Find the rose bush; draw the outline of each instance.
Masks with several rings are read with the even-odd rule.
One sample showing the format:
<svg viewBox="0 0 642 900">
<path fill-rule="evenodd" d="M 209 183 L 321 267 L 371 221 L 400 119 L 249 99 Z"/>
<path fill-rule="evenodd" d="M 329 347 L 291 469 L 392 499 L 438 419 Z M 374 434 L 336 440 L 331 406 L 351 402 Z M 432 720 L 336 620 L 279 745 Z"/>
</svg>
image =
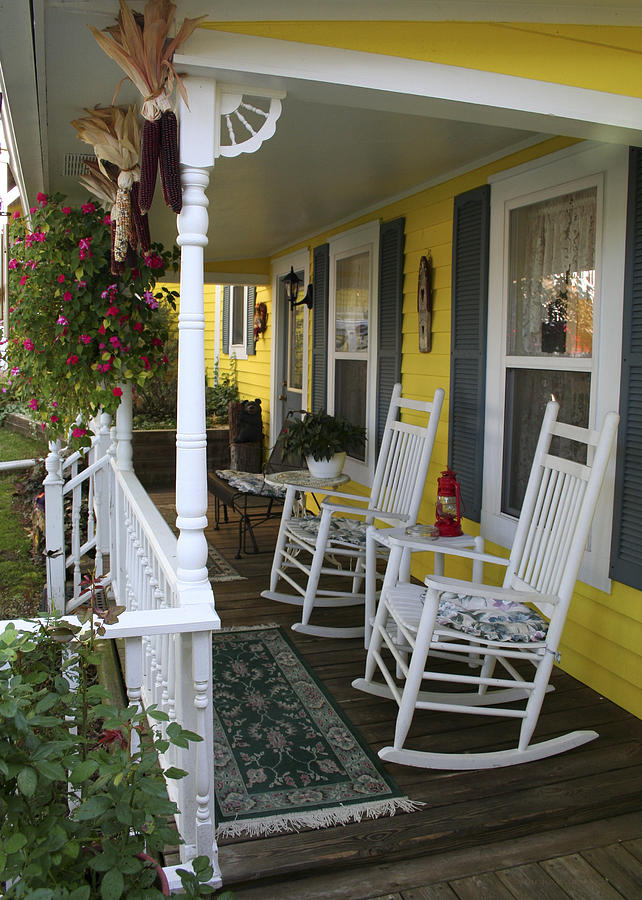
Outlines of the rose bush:
<svg viewBox="0 0 642 900">
<path fill-rule="evenodd" d="M 168 316 L 157 313 L 160 303 L 175 307 L 176 293 L 164 287 L 155 292 L 157 282 L 162 279 L 169 264 L 176 264 L 178 249 L 168 252 L 156 243 L 146 255 L 130 254 L 123 273 L 115 277 L 110 268 L 111 230 L 109 216 L 91 201 L 78 208 L 68 205 L 61 195 L 37 195 L 38 206 L 31 208 L 29 221 L 15 213 L 10 226 L 9 282 L 10 302 L 10 329 L 6 356 L 12 395 L 27 405 L 50 439 L 62 439 L 77 447 L 90 443 L 89 420 L 101 410 L 115 415 L 126 381 L 141 387 L 167 364 Z"/>
</svg>

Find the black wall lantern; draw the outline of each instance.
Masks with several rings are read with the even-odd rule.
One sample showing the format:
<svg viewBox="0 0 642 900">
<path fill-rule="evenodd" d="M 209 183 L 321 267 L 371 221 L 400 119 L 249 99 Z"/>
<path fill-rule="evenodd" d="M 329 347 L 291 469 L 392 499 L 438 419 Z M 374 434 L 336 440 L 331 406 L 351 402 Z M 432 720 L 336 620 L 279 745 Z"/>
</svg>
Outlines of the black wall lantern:
<svg viewBox="0 0 642 900">
<path fill-rule="evenodd" d="M 312 309 L 313 303 L 313 286 L 309 283 L 306 294 L 301 300 L 297 300 L 300 286 L 302 282 L 291 267 L 290 273 L 284 277 L 283 282 L 285 290 L 285 294 L 286 298 L 290 304 L 291 310 L 302 304 L 306 304 L 308 309 Z"/>
</svg>

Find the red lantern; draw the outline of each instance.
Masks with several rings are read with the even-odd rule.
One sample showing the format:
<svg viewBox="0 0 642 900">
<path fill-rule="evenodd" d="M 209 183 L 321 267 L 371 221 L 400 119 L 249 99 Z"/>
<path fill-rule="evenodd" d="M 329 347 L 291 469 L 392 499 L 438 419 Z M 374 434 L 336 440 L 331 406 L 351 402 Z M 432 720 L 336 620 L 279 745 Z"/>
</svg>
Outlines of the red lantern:
<svg viewBox="0 0 642 900">
<path fill-rule="evenodd" d="M 461 511 L 460 488 L 453 471 L 447 468 L 438 479 L 438 485 L 436 509 L 436 526 L 440 536 L 458 536 L 462 534 L 461 523 Z"/>
</svg>

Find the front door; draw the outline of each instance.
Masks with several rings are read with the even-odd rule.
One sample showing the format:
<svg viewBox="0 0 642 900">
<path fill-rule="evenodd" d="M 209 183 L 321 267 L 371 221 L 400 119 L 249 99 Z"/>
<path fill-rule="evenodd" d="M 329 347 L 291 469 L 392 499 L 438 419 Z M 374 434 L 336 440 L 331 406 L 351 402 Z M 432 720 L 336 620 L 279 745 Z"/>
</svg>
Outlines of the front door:
<svg viewBox="0 0 642 900">
<path fill-rule="evenodd" d="M 277 300 L 279 305 L 278 316 L 280 322 L 276 370 L 278 390 L 276 410 L 276 435 L 279 431 L 289 411 L 305 409 L 307 405 L 307 373 L 308 359 L 307 336 L 307 306 L 302 304 L 291 309 L 285 295 L 284 276 L 278 277 Z M 300 297 L 305 294 L 305 282 L 303 269 L 294 269 L 301 282 Z"/>
</svg>

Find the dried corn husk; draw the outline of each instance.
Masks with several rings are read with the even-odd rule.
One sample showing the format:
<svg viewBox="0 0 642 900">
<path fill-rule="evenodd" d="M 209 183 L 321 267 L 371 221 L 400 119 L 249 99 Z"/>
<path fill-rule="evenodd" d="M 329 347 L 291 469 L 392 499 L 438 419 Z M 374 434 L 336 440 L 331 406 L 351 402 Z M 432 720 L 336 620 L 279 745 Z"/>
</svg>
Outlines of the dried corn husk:
<svg viewBox="0 0 642 900">
<path fill-rule="evenodd" d="M 102 31 L 91 29 L 99 45 L 121 68 L 138 89 L 144 101 L 141 111 L 144 118 L 155 119 L 172 106 L 170 100 L 175 84 L 187 103 L 185 88 L 173 64 L 173 54 L 206 16 L 184 20 L 176 35 L 170 39 L 169 33 L 173 26 L 176 7 L 170 0 L 148 0 L 142 16 L 129 9 L 125 0 L 119 0 L 120 10 L 116 24 Z"/>
<path fill-rule="evenodd" d="M 96 107 L 92 110 L 85 110 L 89 115 L 80 119 L 72 121 L 80 139 L 93 146 L 97 158 L 99 170 L 109 178 L 104 160 L 114 164 L 119 170 L 115 199 L 112 206 L 112 219 L 115 224 L 114 259 L 117 262 L 125 261 L 128 243 L 135 247 L 136 239 L 132 233 L 131 200 L 130 192 L 132 184 L 140 177 L 139 161 L 140 143 L 140 130 L 136 108 L 132 105 L 126 109 L 114 106 L 105 108 Z"/>
<path fill-rule="evenodd" d="M 80 177 L 80 181 L 107 209 L 111 210 L 116 201 L 117 183 L 117 171 L 114 177 L 111 173 L 104 174 L 97 160 L 92 160 L 85 163 L 90 171 Z"/>
</svg>

